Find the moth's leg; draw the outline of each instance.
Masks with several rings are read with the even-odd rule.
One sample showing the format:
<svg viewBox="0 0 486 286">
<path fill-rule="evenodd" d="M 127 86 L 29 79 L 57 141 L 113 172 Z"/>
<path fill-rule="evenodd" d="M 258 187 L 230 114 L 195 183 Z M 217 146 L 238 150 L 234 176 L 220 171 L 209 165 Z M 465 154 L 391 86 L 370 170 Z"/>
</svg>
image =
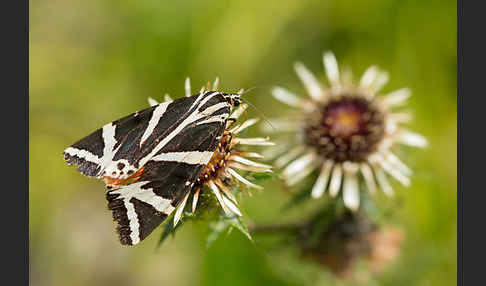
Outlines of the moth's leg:
<svg viewBox="0 0 486 286">
<path fill-rule="evenodd" d="M 233 125 L 237 120 L 236 118 L 231 118 L 231 117 L 227 119 L 226 122 L 226 129 L 232 127 Z"/>
<path fill-rule="evenodd" d="M 224 146 L 225 150 L 229 150 L 231 148 L 231 144 L 233 137 L 233 133 L 225 130 L 223 134 L 224 138 Z"/>
<path fill-rule="evenodd" d="M 228 143 L 228 144 L 231 143 L 231 142 L 233 138 L 233 133 L 231 132 L 227 132 L 227 136 L 229 136 Z"/>
</svg>

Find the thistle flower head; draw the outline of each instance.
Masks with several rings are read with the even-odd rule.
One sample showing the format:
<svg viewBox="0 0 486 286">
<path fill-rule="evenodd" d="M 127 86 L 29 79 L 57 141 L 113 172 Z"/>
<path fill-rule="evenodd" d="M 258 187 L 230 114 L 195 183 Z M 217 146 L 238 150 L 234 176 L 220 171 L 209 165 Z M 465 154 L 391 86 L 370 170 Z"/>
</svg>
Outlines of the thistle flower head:
<svg viewBox="0 0 486 286">
<path fill-rule="evenodd" d="M 374 66 L 367 69 L 362 76 L 358 84 L 353 83 L 350 70 L 346 70 L 341 74 L 335 56 L 329 51 L 322 56 L 329 84 L 325 88 L 302 63 L 295 63 L 295 71 L 309 94 L 309 98 L 302 98 L 281 87 L 275 87 L 272 91 L 273 96 L 278 100 L 297 109 L 298 113 L 295 118 L 277 119 L 273 121 L 278 131 L 296 133 L 295 145 L 282 154 L 273 154 L 278 157 L 275 162 L 275 166 L 284 168 L 282 173 L 286 183 L 291 187 L 316 170 L 319 174 L 310 194 L 315 198 L 321 197 L 327 189 L 332 198 L 341 191 L 346 206 L 353 210 L 359 209 L 359 173 L 361 173 L 368 190 L 373 193 L 379 187 L 388 195 L 394 193 L 386 176 L 390 175 L 407 187 L 410 183 L 411 171 L 392 151 L 397 143 L 418 147 L 426 147 L 425 138 L 402 127 L 402 123 L 410 122 L 411 116 L 406 112 L 393 112 L 392 109 L 404 105 L 410 94 L 410 90 L 405 88 L 383 95 L 379 93 L 388 80 L 388 74 Z"/>
<path fill-rule="evenodd" d="M 262 189 L 262 187 L 253 183 L 239 172 L 253 172 L 260 173 L 271 172 L 271 166 L 253 161 L 253 158 L 259 159 L 263 157 L 259 153 L 243 151 L 244 145 L 263 146 L 274 145 L 266 138 L 243 138 L 239 136 L 241 132 L 259 121 L 256 119 L 250 119 L 238 120 L 247 108 L 247 104 L 241 104 L 233 112 L 228 120 L 224 131 L 219 139 L 219 143 L 214 153 L 197 180 L 192 189 L 183 200 L 175 211 L 174 220 L 174 226 L 177 225 L 182 215 L 189 197 L 192 196 L 192 203 L 191 205 L 192 213 L 195 213 L 198 205 L 199 199 L 202 193 L 208 191 L 212 193 L 227 216 L 241 216 L 237 201 L 233 191 L 235 185 L 241 185 L 251 188 Z M 209 90 L 218 91 L 219 81 L 217 77 L 213 84 L 209 83 L 201 88 L 200 93 Z M 189 77 L 185 83 L 185 90 L 186 96 L 192 96 Z M 152 105 L 159 104 L 156 100 L 149 98 L 149 103 Z M 165 101 L 173 101 L 167 93 L 164 97 Z M 244 92 L 241 89 L 239 93 Z"/>
</svg>

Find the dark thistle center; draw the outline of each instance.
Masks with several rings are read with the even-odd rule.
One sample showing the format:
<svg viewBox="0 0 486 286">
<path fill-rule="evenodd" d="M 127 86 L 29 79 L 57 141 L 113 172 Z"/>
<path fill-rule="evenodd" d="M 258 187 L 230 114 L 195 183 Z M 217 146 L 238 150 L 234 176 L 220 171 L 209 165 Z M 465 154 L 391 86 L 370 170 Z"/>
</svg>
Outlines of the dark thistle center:
<svg viewBox="0 0 486 286">
<path fill-rule="evenodd" d="M 360 96 L 348 95 L 344 95 L 337 99 L 331 100 L 322 106 L 319 111 L 310 115 L 306 123 L 305 132 L 305 139 L 307 144 L 316 148 L 319 154 L 326 158 L 332 159 L 337 162 L 350 161 L 360 162 L 366 160 L 367 156 L 376 150 L 378 144 L 382 139 L 384 135 L 384 114 L 379 110 L 368 100 Z"/>
</svg>

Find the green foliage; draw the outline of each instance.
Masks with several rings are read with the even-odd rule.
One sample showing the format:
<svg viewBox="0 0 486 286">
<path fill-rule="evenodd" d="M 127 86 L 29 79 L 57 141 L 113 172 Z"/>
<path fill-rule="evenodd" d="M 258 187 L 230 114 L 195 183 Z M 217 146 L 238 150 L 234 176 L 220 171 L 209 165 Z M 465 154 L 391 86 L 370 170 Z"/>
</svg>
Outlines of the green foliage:
<svg viewBox="0 0 486 286">
<path fill-rule="evenodd" d="M 240 217 L 235 216 L 231 217 L 221 216 L 219 220 L 210 222 L 209 225 L 209 229 L 210 231 L 207 237 L 206 247 L 209 248 L 217 239 L 222 233 L 227 233 L 227 234 L 231 233 L 234 228 L 238 230 L 243 234 L 252 242 L 253 240 L 251 236 L 245 223 L 241 219 Z"/>
</svg>

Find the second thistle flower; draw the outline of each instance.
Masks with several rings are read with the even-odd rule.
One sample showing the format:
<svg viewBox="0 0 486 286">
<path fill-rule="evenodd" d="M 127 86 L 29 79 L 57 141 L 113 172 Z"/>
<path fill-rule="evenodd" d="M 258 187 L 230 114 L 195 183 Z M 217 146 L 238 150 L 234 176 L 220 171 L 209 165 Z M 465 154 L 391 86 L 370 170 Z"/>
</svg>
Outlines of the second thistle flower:
<svg viewBox="0 0 486 286">
<path fill-rule="evenodd" d="M 402 124 L 410 121 L 411 115 L 404 111 L 393 112 L 392 109 L 403 106 L 410 96 L 410 89 L 404 88 L 383 95 L 379 93 L 388 80 L 388 73 L 381 71 L 375 66 L 368 68 L 361 77 L 358 84 L 353 83 L 350 70 L 341 74 L 335 57 L 332 53 L 328 52 L 322 57 L 329 84 L 324 87 L 302 63 L 295 63 L 295 71 L 309 94 L 309 98 L 302 98 L 281 87 L 275 87 L 272 91 L 273 96 L 278 100 L 298 110 L 298 114 L 293 118 L 278 119 L 274 121 L 278 131 L 296 133 L 294 144 L 275 161 L 275 166 L 283 168 L 283 177 L 289 186 L 294 185 L 317 169 L 319 174 L 311 192 L 312 197 L 319 198 L 327 189 L 330 196 L 334 197 L 342 190 L 343 202 L 349 209 L 358 210 L 360 201 L 359 188 L 359 173 L 363 178 L 367 189 L 372 192 L 379 188 L 386 194 L 391 195 L 393 191 L 387 177 L 391 176 L 407 187 L 410 183 L 409 177 L 412 172 L 394 153 L 393 149 L 398 143 L 416 147 L 425 147 L 427 143 L 425 138 L 404 128 Z"/>
</svg>

